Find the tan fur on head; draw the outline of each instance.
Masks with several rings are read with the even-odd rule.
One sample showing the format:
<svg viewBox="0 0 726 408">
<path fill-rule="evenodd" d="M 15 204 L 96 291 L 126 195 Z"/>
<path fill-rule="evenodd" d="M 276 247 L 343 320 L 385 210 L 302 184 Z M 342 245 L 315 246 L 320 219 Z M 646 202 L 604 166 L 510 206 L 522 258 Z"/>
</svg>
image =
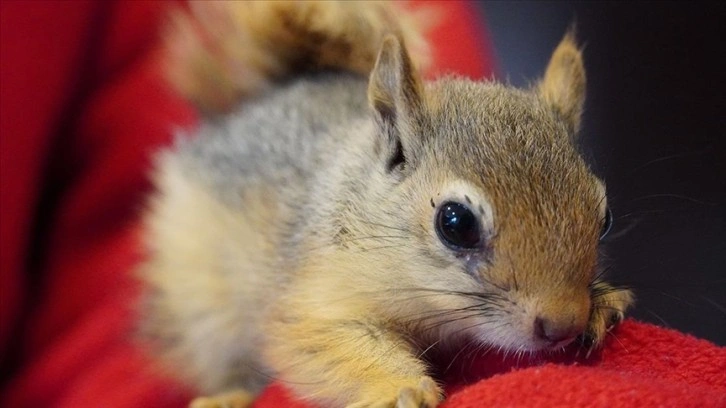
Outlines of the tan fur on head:
<svg viewBox="0 0 726 408">
<path fill-rule="evenodd" d="M 340 69 L 367 75 L 372 70 L 383 36 L 393 32 L 399 32 L 406 40 L 417 64 L 424 66 L 429 62 L 428 48 L 423 38 L 424 27 L 429 24 L 426 15 L 390 2 L 335 1 L 190 1 L 188 12 L 178 9 L 173 11 L 163 34 L 164 61 L 168 79 L 175 89 L 207 112 L 224 112 L 244 97 L 258 93 L 274 81 L 305 70 Z"/>
<path fill-rule="evenodd" d="M 581 51 L 576 42 L 574 29 L 570 29 L 556 48 L 547 67 L 543 80 L 539 83 L 539 92 L 546 102 L 554 108 L 570 126 L 573 136 L 579 129 L 585 99 L 586 75 Z"/>
</svg>

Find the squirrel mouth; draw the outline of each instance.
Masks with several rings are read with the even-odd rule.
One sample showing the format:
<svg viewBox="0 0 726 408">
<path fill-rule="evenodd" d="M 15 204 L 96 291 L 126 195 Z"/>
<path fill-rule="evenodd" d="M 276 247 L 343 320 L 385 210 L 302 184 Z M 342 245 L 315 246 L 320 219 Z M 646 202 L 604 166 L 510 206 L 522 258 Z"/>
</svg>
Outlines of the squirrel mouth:
<svg viewBox="0 0 726 408">
<path fill-rule="evenodd" d="M 561 340 L 550 342 L 549 344 L 545 346 L 545 348 L 551 350 L 560 349 L 565 347 L 572 343 L 579 336 L 573 336 Z"/>
</svg>

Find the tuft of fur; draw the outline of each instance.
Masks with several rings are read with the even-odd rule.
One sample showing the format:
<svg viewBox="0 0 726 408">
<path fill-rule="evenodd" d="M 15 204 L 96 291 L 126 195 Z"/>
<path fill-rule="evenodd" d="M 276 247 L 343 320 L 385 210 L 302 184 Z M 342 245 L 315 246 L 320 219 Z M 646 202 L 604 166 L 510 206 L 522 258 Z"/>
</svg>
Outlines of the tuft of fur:
<svg viewBox="0 0 726 408">
<path fill-rule="evenodd" d="M 431 346 L 453 349 L 468 342 L 518 353 L 560 348 L 578 334 L 589 335 L 595 348 L 632 302 L 631 292 L 603 282 L 598 262 L 599 239 L 606 211 L 605 187 L 585 164 L 573 145 L 584 96 L 584 70 L 579 49 L 568 34 L 553 55 L 541 84 L 534 90 L 521 90 L 493 82 L 478 82 L 450 77 L 427 83 L 421 79 L 403 41 L 395 36 L 385 37 L 369 77 L 354 69 L 303 74 L 283 83 L 270 84 L 270 90 L 228 114 L 202 124 L 194 138 L 180 138 L 175 147 L 161 155 L 155 176 L 157 187 L 147 218 L 146 240 L 150 255 L 139 273 L 149 288 L 143 317 L 145 330 L 163 346 L 160 355 L 201 392 L 219 396 L 195 400 L 193 407 L 245 406 L 271 378 L 280 379 L 298 396 L 326 406 L 371 407 L 436 407 L 443 395 L 423 357 Z M 467 206 L 477 220 L 482 246 L 460 251 L 444 244 L 436 227 L 437 214 L 450 201 Z M 566 333 L 554 339 L 542 335 L 553 329 Z"/>
<path fill-rule="evenodd" d="M 175 89 L 209 114 L 227 111 L 243 98 L 258 94 L 275 82 L 307 70 L 339 69 L 367 75 L 372 69 L 384 35 L 395 33 L 409 44 L 414 59 L 419 66 L 424 67 L 429 64 L 429 51 L 423 35 L 427 27 L 433 23 L 431 11 L 426 9 L 414 10 L 398 2 L 374 1 L 292 0 L 258 1 L 191 0 L 188 9 L 179 8 L 172 10 L 163 34 L 163 61 L 169 81 Z"/>
</svg>

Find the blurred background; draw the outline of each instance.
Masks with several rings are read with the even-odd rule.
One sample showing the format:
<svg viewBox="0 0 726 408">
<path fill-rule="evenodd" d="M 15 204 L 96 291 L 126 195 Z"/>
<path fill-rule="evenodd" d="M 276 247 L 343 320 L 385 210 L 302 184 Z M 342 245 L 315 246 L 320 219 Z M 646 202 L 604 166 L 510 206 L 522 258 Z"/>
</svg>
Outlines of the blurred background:
<svg viewBox="0 0 726 408">
<path fill-rule="evenodd" d="M 681 2 L 546 2 L 540 1 L 486 2 L 477 4 L 490 31 L 499 66 L 499 78 L 519 86 L 528 86 L 541 75 L 552 51 L 570 24 L 576 20 L 579 41 L 585 46 L 585 60 L 588 76 L 588 96 L 581 141 L 583 153 L 596 171 L 607 182 L 609 202 L 615 218 L 614 227 L 606 241 L 607 264 L 613 281 L 632 286 L 639 300 L 630 316 L 676 329 L 726 345 L 726 81 L 725 45 L 726 9 L 723 3 Z"/>
</svg>

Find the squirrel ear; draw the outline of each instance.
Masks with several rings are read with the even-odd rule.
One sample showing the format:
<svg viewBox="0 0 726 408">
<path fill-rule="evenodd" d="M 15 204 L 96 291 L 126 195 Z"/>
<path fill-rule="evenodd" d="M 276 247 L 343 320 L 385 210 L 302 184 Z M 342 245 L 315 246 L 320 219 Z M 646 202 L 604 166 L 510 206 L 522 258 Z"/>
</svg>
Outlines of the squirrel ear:
<svg viewBox="0 0 726 408">
<path fill-rule="evenodd" d="M 549 62 L 543 79 L 539 84 L 538 91 L 544 99 L 567 123 L 573 137 L 579 129 L 585 97 L 586 77 L 581 50 L 576 43 L 574 28 L 570 28 L 555 50 Z"/>
<path fill-rule="evenodd" d="M 412 162 L 415 158 L 413 146 L 415 142 L 412 130 L 415 120 L 415 115 L 421 108 L 421 82 L 413 66 L 407 51 L 401 39 L 389 34 L 384 40 L 374 68 L 370 76 L 368 88 L 368 99 L 374 113 L 374 117 L 380 133 L 384 136 L 382 147 L 383 154 L 387 156 L 387 167 L 389 171 Z"/>
</svg>

